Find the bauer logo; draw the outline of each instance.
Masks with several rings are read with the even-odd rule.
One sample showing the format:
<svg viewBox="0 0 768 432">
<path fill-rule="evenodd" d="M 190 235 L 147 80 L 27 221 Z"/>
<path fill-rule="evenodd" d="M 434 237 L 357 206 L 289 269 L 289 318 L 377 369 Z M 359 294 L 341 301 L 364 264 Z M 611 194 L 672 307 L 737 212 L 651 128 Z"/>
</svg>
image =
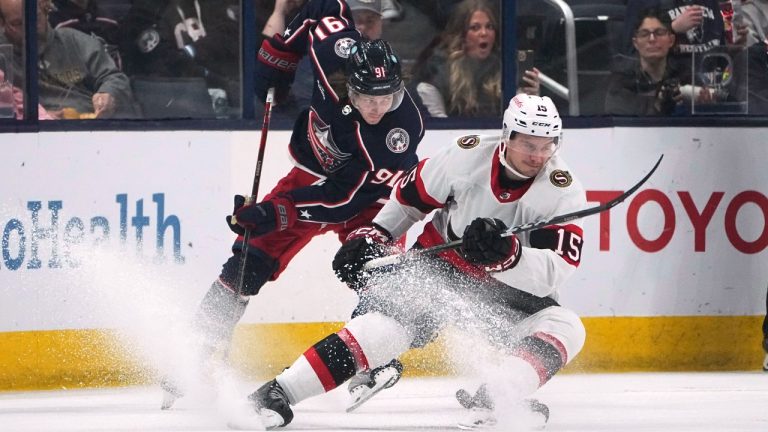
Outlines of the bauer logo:
<svg viewBox="0 0 768 432">
<path fill-rule="evenodd" d="M 91 250 L 103 245 L 118 245 L 121 250 L 139 255 L 149 255 L 153 262 L 160 264 L 171 260 L 182 265 L 186 259 L 182 256 L 181 222 L 178 216 L 166 212 L 164 193 L 156 193 L 151 196 L 151 204 L 145 205 L 145 198 L 132 199 L 126 194 L 116 194 L 113 208 L 105 208 L 104 213 L 91 215 L 75 214 L 67 206 L 65 200 L 31 200 L 9 219 L 2 221 L 2 258 L 0 262 L 0 270 L 5 269 L 13 271 L 24 270 L 67 268 L 78 268 L 82 262 L 82 250 Z"/>
</svg>

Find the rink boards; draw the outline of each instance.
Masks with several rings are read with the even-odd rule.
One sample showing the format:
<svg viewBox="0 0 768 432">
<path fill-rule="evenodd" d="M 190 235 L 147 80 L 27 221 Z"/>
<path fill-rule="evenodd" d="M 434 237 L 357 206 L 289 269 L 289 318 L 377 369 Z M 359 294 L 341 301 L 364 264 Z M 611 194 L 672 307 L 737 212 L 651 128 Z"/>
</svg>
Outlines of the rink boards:
<svg viewBox="0 0 768 432">
<path fill-rule="evenodd" d="M 227 256 L 232 236 L 223 223 L 234 193 L 250 190 L 260 132 L 65 132 L 30 134 L 2 134 L 6 152 L 0 163 L 4 175 L 0 193 L 0 359 L 0 389 L 68 387 L 145 382 L 163 365 L 172 344 L 162 338 L 163 332 L 182 339 L 186 322 Z M 768 217 L 765 129 L 672 128 L 567 130 L 562 154 L 585 186 L 591 205 L 613 198 L 643 176 L 662 152 L 666 155 L 658 172 L 633 198 L 605 214 L 584 220 L 585 242 L 582 266 L 562 290 L 561 303 L 583 316 L 589 335 L 584 351 L 567 369 L 574 372 L 648 370 L 750 370 L 759 367 L 760 316 L 764 310 L 767 273 Z M 276 282 L 270 283 L 252 302 L 238 331 L 233 355 L 239 365 L 255 375 L 267 375 L 286 366 L 311 343 L 341 325 L 355 304 L 356 296 L 333 278 L 329 262 L 339 243 L 327 235 L 311 243 Z M 269 135 L 260 196 L 289 169 L 286 147 L 289 132 L 273 131 Z M 410 352 L 406 358 L 411 374 L 443 374 L 451 372 L 444 340 L 426 350 Z M 462 131 L 430 131 L 418 150 L 423 158 L 443 146 L 453 145 Z"/>
</svg>

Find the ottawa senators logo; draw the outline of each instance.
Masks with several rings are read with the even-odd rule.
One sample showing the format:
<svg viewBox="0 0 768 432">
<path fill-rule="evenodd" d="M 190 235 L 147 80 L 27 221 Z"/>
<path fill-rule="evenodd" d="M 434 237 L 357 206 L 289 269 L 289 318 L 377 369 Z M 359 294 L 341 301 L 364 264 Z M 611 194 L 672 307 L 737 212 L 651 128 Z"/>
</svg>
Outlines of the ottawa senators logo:
<svg viewBox="0 0 768 432">
<path fill-rule="evenodd" d="M 571 185 L 573 180 L 569 172 L 561 170 L 556 170 L 551 173 L 549 177 L 551 182 L 554 186 L 563 188 L 567 187 Z"/>
<path fill-rule="evenodd" d="M 470 149 L 476 147 L 480 142 L 480 137 L 477 135 L 466 135 L 458 138 L 457 143 L 460 148 L 465 149 Z"/>
</svg>

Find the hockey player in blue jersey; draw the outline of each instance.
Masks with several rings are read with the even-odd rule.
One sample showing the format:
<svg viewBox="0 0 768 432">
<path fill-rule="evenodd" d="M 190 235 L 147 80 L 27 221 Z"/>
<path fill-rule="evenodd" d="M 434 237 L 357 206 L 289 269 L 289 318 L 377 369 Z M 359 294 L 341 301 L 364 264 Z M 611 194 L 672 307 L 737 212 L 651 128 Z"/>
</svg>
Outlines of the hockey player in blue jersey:
<svg viewBox="0 0 768 432">
<path fill-rule="evenodd" d="M 278 104 L 292 81 L 298 59 L 307 54 L 312 61 L 315 84 L 311 106 L 296 119 L 289 145 L 290 155 L 294 166 L 260 202 L 246 205 L 244 197 L 236 195 L 234 213 L 237 223 L 229 227 L 239 235 L 232 248 L 232 255 L 223 265 L 222 271 L 203 299 L 195 319 L 196 329 L 202 333 L 204 355 L 227 347 L 236 324 L 243 315 L 251 296 L 255 296 L 266 282 L 277 279 L 294 256 L 316 236 L 329 232 L 337 233 L 342 243 L 353 230 L 368 225 L 386 201 L 396 181 L 417 162 L 416 149 L 424 134 L 423 124 L 419 111 L 403 85 L 400 61 L 386 41 L 365 39 L 355 28 L 348 5 L 340 0 L 315 0 L 307 3 L 282 33 L 265 40 L 258 53 L 255 82 L 258 98 L 264 99 L 269 87 L 275 87 Z M 162 383 L 165 393 L 163 408 L 169 408 L 184 392 L 169 376 Z M 247 253 L 244 276 L 238 289 L 238 276 L 244 248 Z M 334 88 L 332 75 L 345 75 L 345 89 Z M 243 247 L 243 233 L 251 232 L 248 248 Z"/>
</svg>

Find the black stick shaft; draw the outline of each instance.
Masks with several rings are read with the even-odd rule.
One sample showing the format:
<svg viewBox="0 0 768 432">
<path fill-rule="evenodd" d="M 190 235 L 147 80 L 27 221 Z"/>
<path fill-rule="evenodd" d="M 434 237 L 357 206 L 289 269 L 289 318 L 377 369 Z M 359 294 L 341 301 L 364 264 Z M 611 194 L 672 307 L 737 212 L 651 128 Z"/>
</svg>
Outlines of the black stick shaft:
<svg viewBox="0 0 768 432">
<path fill-rule="evenodd" d="M 261 131 L 260 142 L 252 187 L 250 196 L 246 198 L 246 205 L 257 201 L 258 192 L 263 165 L 264 156 L 271 117 L 271 111 L 274 98 L 274 88 L 269 88 L 264 107 L 263 123 Z M 241 295 L 245 274 L 249 248 L 250 232 L 246 229 L 243 238 L 243 243 L 241 257 L 236 286 L 236 292 Z M 236 223 L 236 220 L 233 216 L 232 223 Z"/>
<path fill-rule="evenodd" d="M 520 233 L 529 231 L 546 226 L 556 224 L 561 224 L 573 220 L 600 213 L 606 211 L 622 202 L 640 188 L 652 175 L 657 169 L 663 158 L 662 154 L 648 174 L 631 188 L 616 198 L 603 204 L 597 206 L 550 218 L 512 227 L 502 234 L 502 237 L 506 237 Z M 412 250 L 404 254 L 388 256 L 372 260 L 366 263 L 364 269 L 371 269 L 393 264 L 414 256 L 426 254 L 432 254 L 451 249 L 455 249 L 462 245 L 462 240 L 457 240 L 443 244 L 419 250 Z"/>
</svg>

